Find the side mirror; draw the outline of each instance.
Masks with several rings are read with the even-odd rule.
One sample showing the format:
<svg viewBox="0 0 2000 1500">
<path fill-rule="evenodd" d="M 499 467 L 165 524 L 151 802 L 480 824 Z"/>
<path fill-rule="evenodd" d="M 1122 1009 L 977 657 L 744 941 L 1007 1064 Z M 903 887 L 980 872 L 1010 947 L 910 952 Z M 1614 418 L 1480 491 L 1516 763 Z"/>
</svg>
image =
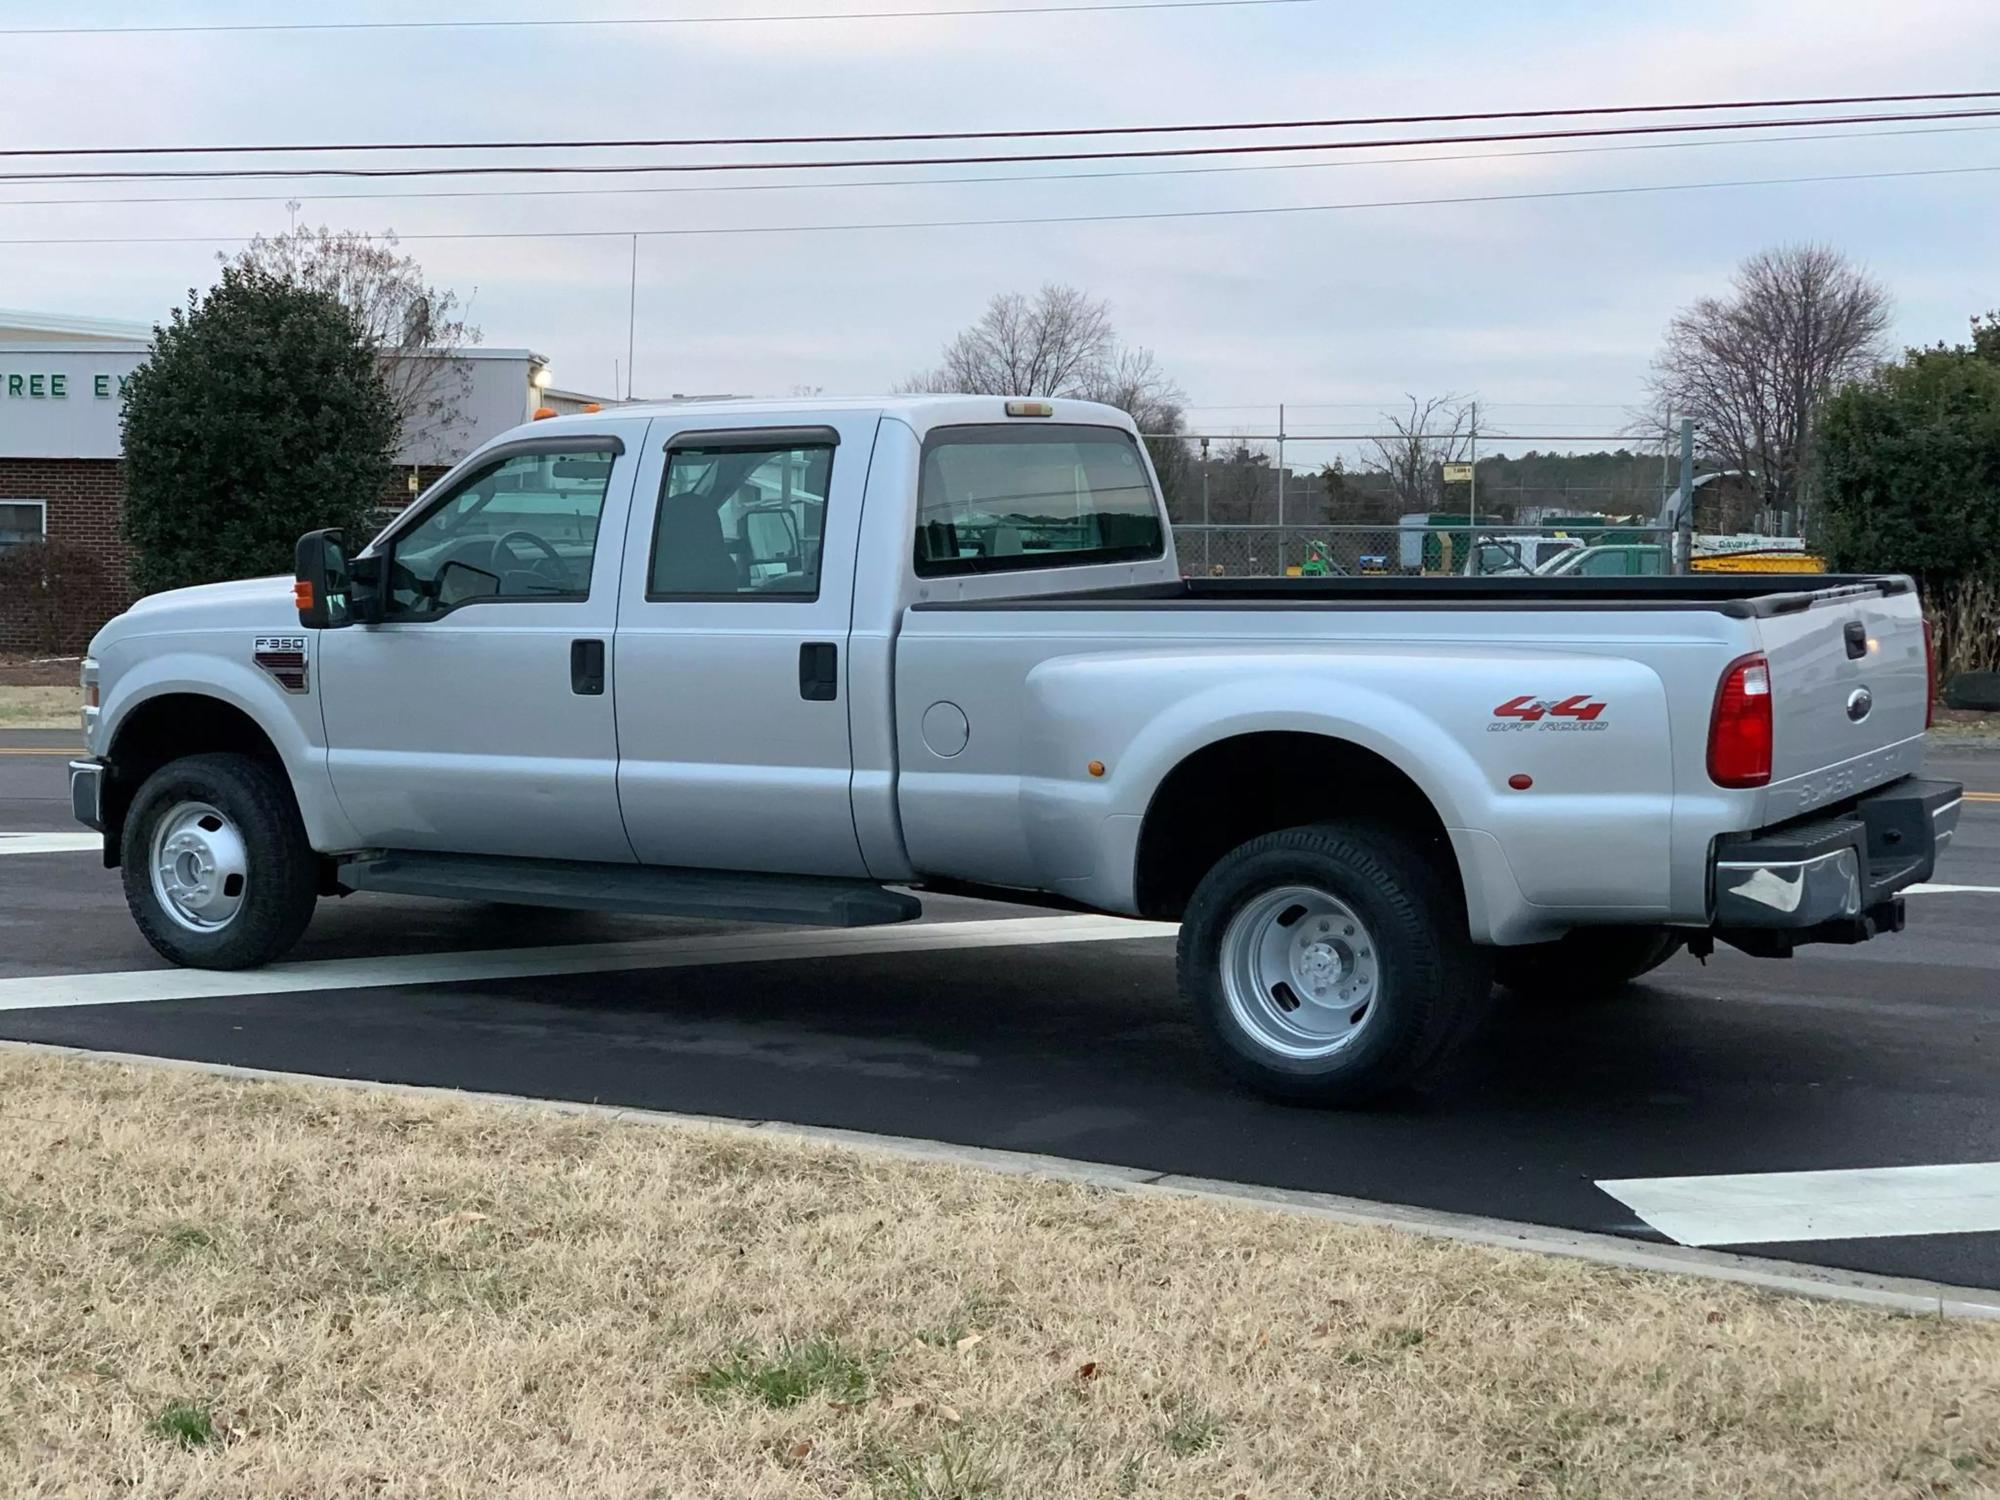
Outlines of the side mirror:
<svg viewBox="0 0 2000 1500">
<path fill-rule="evenodd" d="M 335 528 L 308 533 L 300 539 L 296 550 L 295 597 L 300 624 L 305 628 L 322 629 L 340 628 L 354 623 L 351 583 L 342 532 Z"/>
</svg>

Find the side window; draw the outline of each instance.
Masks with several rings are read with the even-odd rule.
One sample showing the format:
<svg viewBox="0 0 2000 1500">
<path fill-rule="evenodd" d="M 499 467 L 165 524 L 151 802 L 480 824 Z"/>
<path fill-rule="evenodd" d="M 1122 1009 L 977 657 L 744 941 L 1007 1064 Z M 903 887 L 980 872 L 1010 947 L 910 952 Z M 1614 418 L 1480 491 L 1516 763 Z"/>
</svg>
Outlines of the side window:
<svg viewBox="0 0 2000 1500">
<path fill-rule="evenodd" d="M 46 503 L 41 501 L 0 501 L 0 549 L 27 542 L 38 542 L 44 539 L 46 527 Z"/>
<path fill-rule="evenodd" d="M 925 441 L 913 564 L 920 577 L 1157 558 L 1165 551 L 1160 512 L 1135 440 L 1120 429 L 1085 426 L 968 425 L 934 430 Z"/>
<path fill-rule="evenodd" d="M 829 443 L 760 447 L 674 447 L 669 454 L 654 530 L 648 593 L 650 599 L 706 599 L 741 596 L 810 601 L 818 597 L 826 505 L 835 448 Z"/>
<path fill-rule="evenodd" d="M 1609 548 L 1586 559 L 1578 572 L 1591 576 L 1625 576 L 1629 571 L 1629 557 L 1624 548 Z"/>
<path fill-rule="evenodd" d="M 600 519 L 616 452 L 610 450 L 515 454 L 472 473 L 421 521 L 395 539 L 391 557 L 390 616 L 420 618 L 480 600 L 580 600 L 588 597 Z"/>
</svg>

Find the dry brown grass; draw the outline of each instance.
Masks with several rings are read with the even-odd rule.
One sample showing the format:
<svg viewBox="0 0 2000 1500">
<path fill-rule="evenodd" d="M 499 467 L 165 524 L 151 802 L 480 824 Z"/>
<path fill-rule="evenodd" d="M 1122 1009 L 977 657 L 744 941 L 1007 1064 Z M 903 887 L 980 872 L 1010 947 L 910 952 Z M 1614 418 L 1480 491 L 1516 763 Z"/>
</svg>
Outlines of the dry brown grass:
<svg viewBox="0 0 2000 1500">
<path fill-rule="evenodd" d="M 81 690 L 73 686 L 18 685 L 0 685 L 0 728 L 66 728 L 80 731 Z"/>
<path fill-rule="evenodd" d="M 1986 739 L 2000 737 L 2000 714 L 1971 710 L 1959 710 L 1939 707 L 1936 712 L 1929 732 L 1934 736 L 1945 739 L 1965 737 Z"/>
<path fill-rule="evenodd" d="M 0 1496 L 842 1496 L 926 1500 L 981 1496 L 1908 1495 L 1991 1493 L 2000 1476 L 2000 1328 L 1911 1318 L 1194 1202 L 1134 1197 L 694 1127 L 666 1128 L 380 1094 L 240 1082 L 17 1055 L 0 1056 Z"/>
</svg>

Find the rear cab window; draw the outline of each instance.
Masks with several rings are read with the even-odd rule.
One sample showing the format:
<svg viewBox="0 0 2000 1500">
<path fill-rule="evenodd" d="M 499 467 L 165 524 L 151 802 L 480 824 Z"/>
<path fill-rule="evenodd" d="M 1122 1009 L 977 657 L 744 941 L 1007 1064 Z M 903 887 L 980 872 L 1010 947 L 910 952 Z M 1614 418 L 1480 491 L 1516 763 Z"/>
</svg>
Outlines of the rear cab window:
<svg viewBox="0 0 2000 1500">
<path fill-rule="evenodd" d="M 924 439 L 913 566 L 922 577 L 1159 559 L 1166 551 L 1163 518 L 1137 441 L 1123 429 L 1093 426 L 993 424 L 936 428 Z"/>
</svg>

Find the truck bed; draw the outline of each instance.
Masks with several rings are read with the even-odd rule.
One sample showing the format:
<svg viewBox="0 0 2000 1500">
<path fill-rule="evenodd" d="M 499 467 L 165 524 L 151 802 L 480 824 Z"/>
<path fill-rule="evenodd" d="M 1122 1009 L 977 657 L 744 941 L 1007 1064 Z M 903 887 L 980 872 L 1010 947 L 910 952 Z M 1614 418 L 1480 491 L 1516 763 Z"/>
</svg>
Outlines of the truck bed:
<svg viewBox="0 0 2000 1500">
<path fill-rule="evenodd" d="M 1609 578 L 1569 577 L 1519 579 L 1446 577 L 1185 578 L 1169 583 L 1040 594 L 1025 598 L 925 601 L 911 606 L 920 611 L 999 610 L 1156 609 L 1163 605 L 1197 608 L 1328 608 L 1501 609 L 1510 608 L 1706 610 L 1746 619 L 1803 611 L 1817 600 L 1873 593 L 1885 597 L 1907 592 L 1913 585 L 1899 575 L 1827 574 L 1695 574 Z"/>
</svg>

